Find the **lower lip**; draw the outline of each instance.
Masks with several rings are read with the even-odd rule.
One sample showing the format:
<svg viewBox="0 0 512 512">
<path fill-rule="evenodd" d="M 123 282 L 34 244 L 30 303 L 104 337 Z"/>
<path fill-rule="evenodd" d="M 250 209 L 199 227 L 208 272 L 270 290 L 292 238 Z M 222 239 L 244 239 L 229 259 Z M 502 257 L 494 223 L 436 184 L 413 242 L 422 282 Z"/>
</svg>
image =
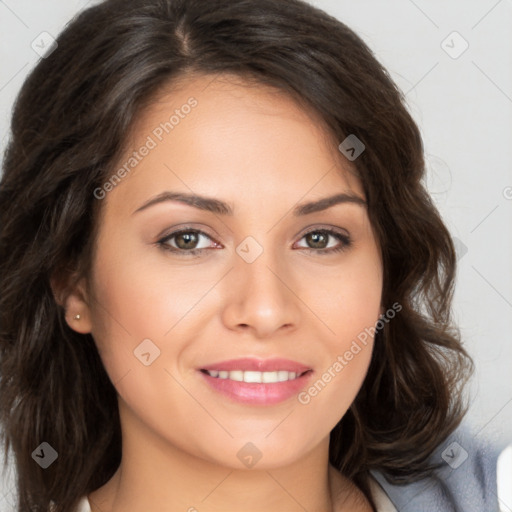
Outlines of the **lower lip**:
<svg viewBox="0 0 512 512">
<path fill-rule="evenodd" d="M 289 399 L 300 392 L 305 386 L 310 379 L 313 372 L 310 370 L 296 379 L 274 383 L 248 383 L 241 381 L 236 381 L 229 379 L 223 379 L 212 377 L 207 373 L 200 371 L 200 373 L 208 384 L 215 390 L 238 402 L 254 405 L 272 405 L 277 404 Z"/>
</svg>

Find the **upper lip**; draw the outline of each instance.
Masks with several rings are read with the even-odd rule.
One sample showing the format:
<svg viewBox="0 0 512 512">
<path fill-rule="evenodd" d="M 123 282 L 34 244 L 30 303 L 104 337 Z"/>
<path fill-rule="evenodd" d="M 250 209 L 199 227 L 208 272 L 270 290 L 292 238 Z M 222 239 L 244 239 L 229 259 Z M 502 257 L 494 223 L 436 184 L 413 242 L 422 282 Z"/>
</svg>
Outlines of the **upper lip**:
<svg viewBox="0 0 512 512">
<path fill-rule="evenodd" d="M 215 363 L 199 368 L 202 370 L 208 370 L 231 371 L 235 370 L 268 372 L 279 371 L 287 371 L 299 374 L 311 369 L 310 367 L 295 361 L 281 358 L 275 358 L 263 360 L 255 358 L 240 358 Z"/>
</svg>

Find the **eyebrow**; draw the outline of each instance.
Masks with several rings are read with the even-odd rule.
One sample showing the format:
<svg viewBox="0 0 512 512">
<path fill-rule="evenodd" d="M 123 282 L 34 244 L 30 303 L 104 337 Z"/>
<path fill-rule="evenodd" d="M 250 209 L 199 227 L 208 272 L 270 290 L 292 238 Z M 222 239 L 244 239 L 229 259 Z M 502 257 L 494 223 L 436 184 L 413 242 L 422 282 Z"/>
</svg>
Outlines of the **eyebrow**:
<svg viewBox="0 0 512 512">
<path fill-rule="evenodd" d="M 234 216 L 233 208 L 229 204 L 218 199 L 186 193 L 166 191 L 147 201 L 134 212 L 134 214 L 144 210 L 154 205 L 169 201 L 173 201 L 188 205 L 201 210 L 221 215 Z M 338 194 L 302 204 L 295 207 L 293 210 L 293 216 L 301 216 L 322 211 L 339 204 L 357 204 L 363 206 L 368 203 L 359 196 L 347 193 L 340 193 Z"/>
</svg>

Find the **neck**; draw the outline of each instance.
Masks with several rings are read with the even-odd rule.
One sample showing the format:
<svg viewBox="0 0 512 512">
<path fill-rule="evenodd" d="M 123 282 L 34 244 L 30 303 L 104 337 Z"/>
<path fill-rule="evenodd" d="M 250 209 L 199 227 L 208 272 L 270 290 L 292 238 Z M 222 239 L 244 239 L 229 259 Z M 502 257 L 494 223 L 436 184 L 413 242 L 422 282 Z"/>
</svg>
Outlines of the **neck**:
<svg viewBox="0 0 512 512">
<path fill-rule="evenodd" d="M 251 470 L 223 466 L 195 456 L 165 440 L 124 412 L 125 421 L 131 421 L 130 428 L 123 429 L 122 461 L 116 473 L 104 486 L 89 495 L 92 512 L 134 512 L 142 510 L 169 512 L 181 511 L 186 512 L 258 512 L 266 510 L 322 512 L 340 510 L 372 510 L 367 508 L 344 508 L 359 490 L 328 463 L 329 437 L 302 457 L 285 466 L 265 468 L 263 458 Z"/>
</svg>

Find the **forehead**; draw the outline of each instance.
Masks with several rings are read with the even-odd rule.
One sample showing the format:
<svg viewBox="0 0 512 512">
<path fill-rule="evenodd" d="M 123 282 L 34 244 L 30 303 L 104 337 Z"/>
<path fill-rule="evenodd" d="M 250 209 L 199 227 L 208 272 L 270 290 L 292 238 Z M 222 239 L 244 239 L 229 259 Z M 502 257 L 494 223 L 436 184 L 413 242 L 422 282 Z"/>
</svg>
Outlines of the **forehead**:
<svg viewBox="0 0 512 512">
<path fill-rule="evenodd" d="M 140 195 L 143 189 L 157 194 L 159 185 L 166 181 L 175 188 L 190 189 L 210 195 L 217 193 L 224 197 L 236 199 L 255 192 L 273 194 L 279 188 L 283 197 L 289 196 L 298 199 L 311 191 L 312 195 L 330 193 L 333 188 L 356 192 L 364 196 L 354 165 L 340 154 L 337 143 L 321 118 L 313 111 L 304 107 L 284 91 L 229 75 L 212 76 L 196 75 L 166 85 L 159 90 L 140 112 L 126 140 L 126 152 L 117 166 L 124 165 L 133 153 L 146 146 L 151 148 L 129 171 L 129 176 L 115 192 L 127 196 Z"/>
</svg>

